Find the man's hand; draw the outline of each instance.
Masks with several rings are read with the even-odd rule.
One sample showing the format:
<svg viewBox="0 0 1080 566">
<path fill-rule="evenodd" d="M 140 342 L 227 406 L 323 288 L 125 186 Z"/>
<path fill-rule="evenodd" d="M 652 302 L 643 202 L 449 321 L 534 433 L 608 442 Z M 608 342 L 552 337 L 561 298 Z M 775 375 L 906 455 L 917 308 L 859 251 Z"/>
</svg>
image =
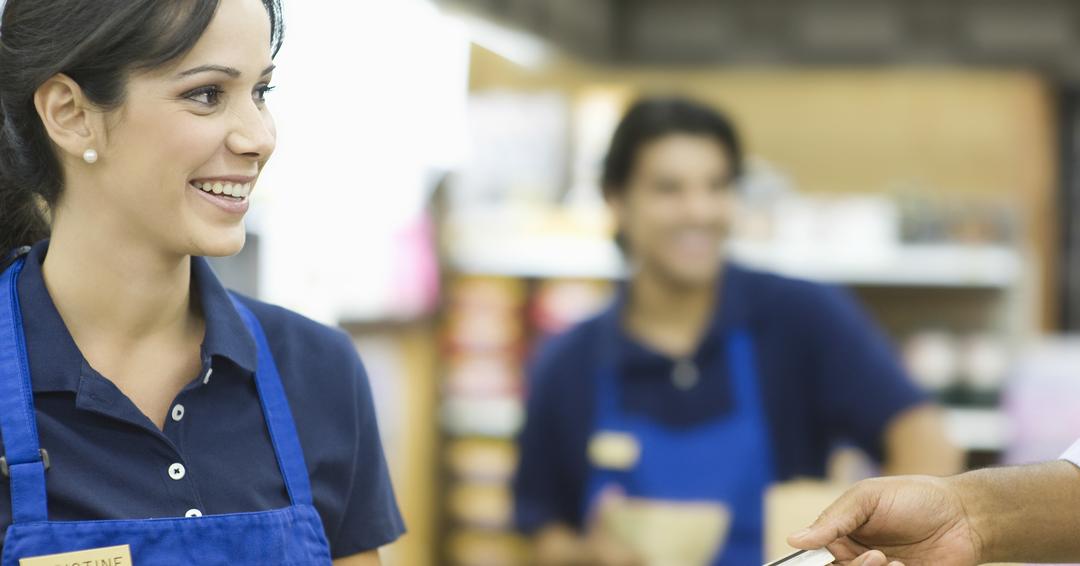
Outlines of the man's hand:
<svg viewBox="0 0 1080 566">
<path fill-rule="evenodd" d="M 594 530 L 584 536 L 580 536 L 569 528 L 561 525 L 553 525 L 543 530 L 537 538 L 535 562 L 539 566 L 639 566 L 640 562 L 630 550 L 619 544 L 604 532 Z"/>
<path fill-rule="evenodd" d="M 808 549 L 827 547 L 837 558 L 837 563 L 849 566 L 971 566 L 981 563 L 982 543 L 973 528 L 954 480 L 919 476 L 868 480 L 858 484 L 827 509 L 811 527 L 790 537 L 788 543 L 797 548 Z"/>
<path fill-rule="evenodd" d="M 622 506 L 626 504 L 626 499 L 619 488 L 608 488 L 599 495 L 587 521 L 586 533 L 580 536 L 569 528 L 561 525 L 552 525 L 538 533 L 536 549 L 536 561 L 539 566 L 639 566 L 643 563 L 634 552 L 610 533 L 608 529 L 607 519 L 610 514 L 617 513 Z"/>
</svg>

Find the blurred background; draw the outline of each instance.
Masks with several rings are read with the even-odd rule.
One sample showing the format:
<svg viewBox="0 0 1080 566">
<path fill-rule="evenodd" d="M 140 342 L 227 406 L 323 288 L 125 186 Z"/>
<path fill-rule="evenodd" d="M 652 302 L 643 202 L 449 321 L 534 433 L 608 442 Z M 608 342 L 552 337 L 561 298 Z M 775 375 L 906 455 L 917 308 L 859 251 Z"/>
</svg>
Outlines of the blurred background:
<svg viewBox="0 0 1080 566">
<path fill-rule="evenodd" d="M 849 287 L 888 332 L 913 376 L 946 406 L 949 434 L 973 467 L 1057 457 L 1080 432 L 1080 340 L 1069 337 L 1080 328 L 1080 77 L 1080 3 L 1064 0 L 363 0 L 348 2 L 289 2 L 273 107 L 280 139 L 249 220 L 250 244 L 241 255 L 215 263 L 229 285 L 350 331 L 371 375 L 384 440 L 410 533 L 384 553 L 387 564 L 485 566 L 526 564 L 528 546 L 512 533 L 509 482 L 517 458 L 513 438 L 523 422 L 523 365 L 537 341 L 604 307 L 624 270 L 598 185 L 601 161 L 620 113 L 640 94 L 686 94 L 724 109 L 734 118 L 748 147 L 749 167 L 731 253 L 746 265 Z M 860 468 L 856 457 L 834 467 L 840 481 L 854 479 Z M 795 503 L 783 517 L 816 512 L 815 503 Z"/>
</svg>

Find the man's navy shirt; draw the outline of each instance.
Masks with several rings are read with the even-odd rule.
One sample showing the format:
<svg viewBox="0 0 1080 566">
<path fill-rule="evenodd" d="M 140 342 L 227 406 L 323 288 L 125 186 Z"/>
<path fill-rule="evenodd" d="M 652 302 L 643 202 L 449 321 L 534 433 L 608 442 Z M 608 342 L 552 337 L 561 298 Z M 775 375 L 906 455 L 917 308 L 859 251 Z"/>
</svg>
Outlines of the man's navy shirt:
<svg viewBox="0 0 1080 566">
<path fill-rule="evenodd" d="M 91 368 L 78 349 L 48 293 L 41 271 L 48 244 L 46 240 L 32 247 L 18 283 L 41 447 L 48 451 L 52 466 L 46 474 L 49 519 L 63 521 L 183 517 L 192 509 L 207 515 L 270 510 L 290 505 L 255 387 L 256 345 L 226 292 L 203 258 L 192 258 L 192 292 L 200 302 L 206 322 L 201 371 L 174 401 L 162 432 L 114 384 Z M 368 379 L 349 336 L 286 310 L 241 297 L 264 327 L 295 421 L 311 481 L 314 499 L 335 559 L 374 549 L 398 538 L 405 529 L 395 501 L 379 436 Z M 10 485 L 0 477 L 0 538 L 11 523 Z"/>
<path fill-rule="evenodd" d="M 724 337 L 737 328 L 751 333 L 778 480 L 823 476 L 830 449 L 839 443 L 852 443 L 881 460 L 884 433 L 891 421 L 901 413 L 928 400 L 902 370 L 889 342 L 845 292 L 833 287 L 749 270 L 730 263 L 724 270 L 718 309 L 694 357 L 701 376 L 697 386 L 685 392 L 674 386 L 670 377 L 676 362 L 629 337 L 619 324 L 626 291 L 603 313 L 547 341 L 539 349 L 530 368 L 526 426 L 520 436 L 521 461 L 515 481 L 515 514 L 518 527 L 527 533 L 554 522 L 581 528 L 588 468 L 587 443 L 592 432 L 601 347 L 611 329 L 616 329 L 614 362 L 621 382 L 623 410 L 675 427 L 685 427 L 723 416 L 733 404 Z M 738 454 L 731 454 L 731 465 L 738 465 Z M 672 462 L 674 466 L 694 465 L 690 462 Z"/>
</svg>

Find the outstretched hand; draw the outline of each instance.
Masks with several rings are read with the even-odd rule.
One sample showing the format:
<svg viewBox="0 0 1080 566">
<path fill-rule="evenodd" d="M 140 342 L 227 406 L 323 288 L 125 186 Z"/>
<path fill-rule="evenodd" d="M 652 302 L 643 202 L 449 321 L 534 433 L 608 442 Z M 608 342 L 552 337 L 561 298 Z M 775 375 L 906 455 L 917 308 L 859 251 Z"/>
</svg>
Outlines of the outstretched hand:
<svg viewBox="0 0 1080 566">
<path fill-rule="evenodd" d="M 788 543 L 799 549 L 827 548 L 837 557 L 837 564 L 847 566 L 974 566 L 980 562 L 981 543 L 972 527 L 961 498 L 946 479 L 918 476 L 874 479 L 859 483 L 828 508 L 811 527 L 789 537 Z"/>
</svg>

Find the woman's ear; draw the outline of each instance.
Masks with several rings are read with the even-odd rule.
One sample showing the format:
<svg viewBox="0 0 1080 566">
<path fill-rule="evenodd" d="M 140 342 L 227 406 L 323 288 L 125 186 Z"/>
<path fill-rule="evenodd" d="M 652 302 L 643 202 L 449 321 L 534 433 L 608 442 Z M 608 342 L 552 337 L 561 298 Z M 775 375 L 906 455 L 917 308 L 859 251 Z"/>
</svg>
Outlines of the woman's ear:
<svg viewBox="0 0 1080 566">
<path fill-rule="evenodd" d="M 103 144 L 103 116 L 89 101 L 78 84 L 65 74 L 58 74 L 49 79 L 36 90 L 33 101 L 38 114 L 52 142 L 67 155 L 80 159 L 89 148 L 99 152 Z"/>
</svg>

